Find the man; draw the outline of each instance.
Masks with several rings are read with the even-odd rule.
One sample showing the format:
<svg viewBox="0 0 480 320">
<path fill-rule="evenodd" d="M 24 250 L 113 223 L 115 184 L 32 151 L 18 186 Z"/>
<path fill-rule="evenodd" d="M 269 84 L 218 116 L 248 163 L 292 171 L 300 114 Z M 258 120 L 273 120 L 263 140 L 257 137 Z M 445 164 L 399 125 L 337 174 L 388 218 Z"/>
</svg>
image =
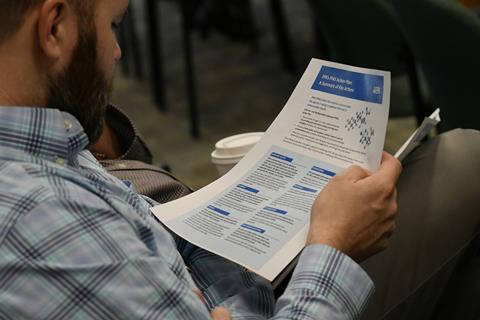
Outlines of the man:
<svg viewBox="0 0 480 320">
<path fill-rule="evenodd" d="M 234 314 L 242 311 L 242 304 L 257 295 L 266 316 L 272 312 L 266 284 L 251 274 L 239 279 L 238 271 L 211 265 L 202 250 L 186 245 L 177 248 L 168 232 L 154 221 L 149 212 L 149 204 L 120 182 L 104 172 L 85 148 L 100 136 L 115 63 L 121 55 L 114 33 L 129 3 L 125 0 L 71 1 L 63 0 L 25 1 L 2 2 L 1 91 L 2 118 L 3 167 L 2 260 L 2 317 L 78 318 L 83 317 L 131 318 L 150 317 L 208 318 L 207 309 L 194 292 L 196 288 L 182 261 L 191 269 L 192 275 L 204 271 L 227 272 L 232 284 L 243 285 L 246 290 L 234 301 L 224 300 Z M 292 291 L 277 302 L 277 317 L 294 317 L 305 314 L 323 312 L 327 314 L 348 312 L 353 317 L 358 315 L 373 285 L 361 268 L 340 251 L 359 261 L 386 247 L 389 235 L 394 229 L 395 197 L 395 183 L 400 173 L 400 164 L 390 156 L 386 155 L 380 171 L 371 175 L 359 167 L 354 167 L 335 179 L 329 199 L 317 202 L 312 215 L 312 227 L 306 249 L 298 267 L 298 279 L 292 281 Z M 359 288 L 343 285 L 325 287 L 321 282 L 330 277 L 333 284 L 348 278 L 358 282 Z M 347 297 L 333 301 L 319 292 L 337 292 Z M 344 191 L 357 195 L 349 201 L 340 201 L 338 194 Z M 335 264 L 335 278 L 321 266 Z M 245 286 L 245 278 L 253 283 Z"/>
<path fill-rule="evenodd" d="M 212 309 L 218 305 L 226 306 L 233 317 L 320 318 L 355 318 L 359 316 L 373 288 L 371 280 L 354 261 L 361 261 L 387 247 L 389 238 L 395 227 L 396 198 L 395 185 L 401 170 L 399 163 L 386 153 L 379 171 L 370 173 L 358 167 L 349 168 L 339 175 L 326 187 L 313 206 L 309 237 L 294 275 L 284 295 L 274 304 L 269 285 L 258 277 L 170 235 L 148 212 L 152 201 L 139 196 L 121 181 L 106 173 L 86 148 L 101 136 L 115 62 L 121 55 L 114 33 L 128 5 L 128 0 L 13 0 L 0 2 L 0 106 L 0 166 L 2 181 L 0 190 L 0 319 L 40 318 L 86 318 L 125 319 L 142 318 L 221 319 L 229 316 L 225 309 Z M 201 288 L 203 299 L 199 298 L 197 288 Z"/>
<path fill-rule="evenodd" d="M 478 311 L 471 300 L 480 294 L 480 256 L 474 252 L 478 249 L 478 228 L 475 223 L 479 207 L 477 183 L 472 184 L 469 191 L 452 195 L 452 190 L 460 189 L 466 179 L 479 173 L 480 163 L 471 167 L 471 160 L 480 157 L 480 133 L 472 130 L 456 130 L 440 135 L 424 144 L 406 159 L 406 167 L 399 184 L 401 213 L 397 223 L 399 227 L 393 238 L 392 244 L 386 254 L 377 255 L 362 265 L 375 282 L 377 289 L 364 315 L 364 319 L 415 319 L 473 319 Z M 102 137 L 89 148 L 108 171 L 119 178 L 133 183 L 137 191 L 162 203 L 182 197 L 191 191 L 169 173 L 153 165 L 151 153 L 131 121 L 121 110 L 109 105 Z M 207 296 L 220 297 L 225 288 L 217 285 L 215 290 L 207 290 Z M 275 296 L 280 296 L 288 283 L 285 279 L 275 290 Z M 232 263 L 216 257 L 216 264 L 237 268 Z M 196 283 L 210 283 L 207 277 L 197 274 L 201 279 L 196 278 Z M 451 228 L 457 229 L 457 234 L 451 232 L 442 239 L 437 238 Z M 452 172 L 452 162 L 456 168 L 451 175 L 444 172 Z M 451 155 L 462 154 L 460 160 Z M 477 243 L 472 241 L 477 231 Z M 437 169 L 431 171 L 432 163 Z"/>
</svg>

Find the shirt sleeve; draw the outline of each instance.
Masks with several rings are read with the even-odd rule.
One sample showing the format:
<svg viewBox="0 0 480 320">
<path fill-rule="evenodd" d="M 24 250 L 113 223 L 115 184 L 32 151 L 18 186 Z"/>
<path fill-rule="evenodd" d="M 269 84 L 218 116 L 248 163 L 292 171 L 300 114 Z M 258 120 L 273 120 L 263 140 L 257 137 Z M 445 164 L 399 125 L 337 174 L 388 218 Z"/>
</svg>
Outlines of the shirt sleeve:
<svg viewBox="0 0 480 320">
<path fill-rule="evenodd" d="M 350 258 L 339 251 L 326 245 L 312 245 L 305 248 L 288 286 L 284 294 L 277 302 L 275 313 L 279 318 L 296 319 L 359 319 L 368 301 L 374 290 L 374 286 L 372 281 L 364 270 Z"/>
<path fill-rule="evenodd" d="M 234 319 L 355 319 L 359 318 L 374 289 L 373 283 L 364 270 L 350 258 L 339 251 L 326 245 L 313 245 L 306 247 L 302 253 L 292 278 L 285 292 L 276 303 L 270 283 L 261 277 L 232 262 L 196 247 L 177 237 L 177 245 L 198 287 L 203 293 L 209 310 L 218 305 L 224 306 L 230 310 Z"/>
</svg>

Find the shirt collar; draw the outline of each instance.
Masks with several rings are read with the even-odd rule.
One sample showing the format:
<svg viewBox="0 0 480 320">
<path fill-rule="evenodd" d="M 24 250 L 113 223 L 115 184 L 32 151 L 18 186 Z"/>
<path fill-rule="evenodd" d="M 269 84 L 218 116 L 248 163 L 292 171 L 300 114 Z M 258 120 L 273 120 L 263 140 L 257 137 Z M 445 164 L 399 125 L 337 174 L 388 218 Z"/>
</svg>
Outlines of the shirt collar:
<svg viewBox="0 0 480 320">
<path fill-rule="evenodd" d="M 89 145 L 89 140 L 77 119 L 68 113 L 54 109 L 44 108 L 18 107 L 0 107 L 0 148 L 11 148 L 22 151 L 30 156 L 36 157 L 62 164 L 68 163 L 72 164 L 77 163 L 77 157 L 80 151 L 84 150 Z M 11 156 L 2 152 L 2 158 Z"/>
</svg>

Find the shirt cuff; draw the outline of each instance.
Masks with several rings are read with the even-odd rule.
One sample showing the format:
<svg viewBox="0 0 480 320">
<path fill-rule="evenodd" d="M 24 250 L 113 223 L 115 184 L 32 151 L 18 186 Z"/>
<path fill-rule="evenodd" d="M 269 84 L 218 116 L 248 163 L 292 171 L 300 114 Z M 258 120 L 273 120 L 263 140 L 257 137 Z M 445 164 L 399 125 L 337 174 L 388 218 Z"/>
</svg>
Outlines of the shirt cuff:
<svg viewBox="0 0 480 320">
<path fill-rule="evenodd" d="M 373 282 L 365 271 L 355 262 L 349 257 L 338 250 L 326 245 L 318 244 L 320 245 L 310 245 L 305 248 L 302 253 L 289 285 L 287 291 L 294 290 L 309 291 L 311 294 L 320 295 L 338 307 L 344 314 L 348 314 L 349 318 L 356 319 L 363 311 L 370 297 L 374 291 L 374 286 Z"/>
</svg>

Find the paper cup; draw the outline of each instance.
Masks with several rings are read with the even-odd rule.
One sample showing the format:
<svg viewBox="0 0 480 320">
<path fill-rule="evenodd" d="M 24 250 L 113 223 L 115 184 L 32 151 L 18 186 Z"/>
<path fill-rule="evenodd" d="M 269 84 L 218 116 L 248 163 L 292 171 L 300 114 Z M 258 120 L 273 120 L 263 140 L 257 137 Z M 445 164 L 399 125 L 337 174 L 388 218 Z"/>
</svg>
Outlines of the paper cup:
<svg viewBox="0 0 480 320">
<path fill-rule="evenodd" d="M 263 135 L 263 132 L 254 132 L 252 133 L 247 133 L 236 135 L 222 139 L 215 144 L 215 150 L 211 154 L 211 162 L 215 165 L 220 177 L 226 173 L 236 165 L 252 148 L 260 139 Z"/>
</svg>

